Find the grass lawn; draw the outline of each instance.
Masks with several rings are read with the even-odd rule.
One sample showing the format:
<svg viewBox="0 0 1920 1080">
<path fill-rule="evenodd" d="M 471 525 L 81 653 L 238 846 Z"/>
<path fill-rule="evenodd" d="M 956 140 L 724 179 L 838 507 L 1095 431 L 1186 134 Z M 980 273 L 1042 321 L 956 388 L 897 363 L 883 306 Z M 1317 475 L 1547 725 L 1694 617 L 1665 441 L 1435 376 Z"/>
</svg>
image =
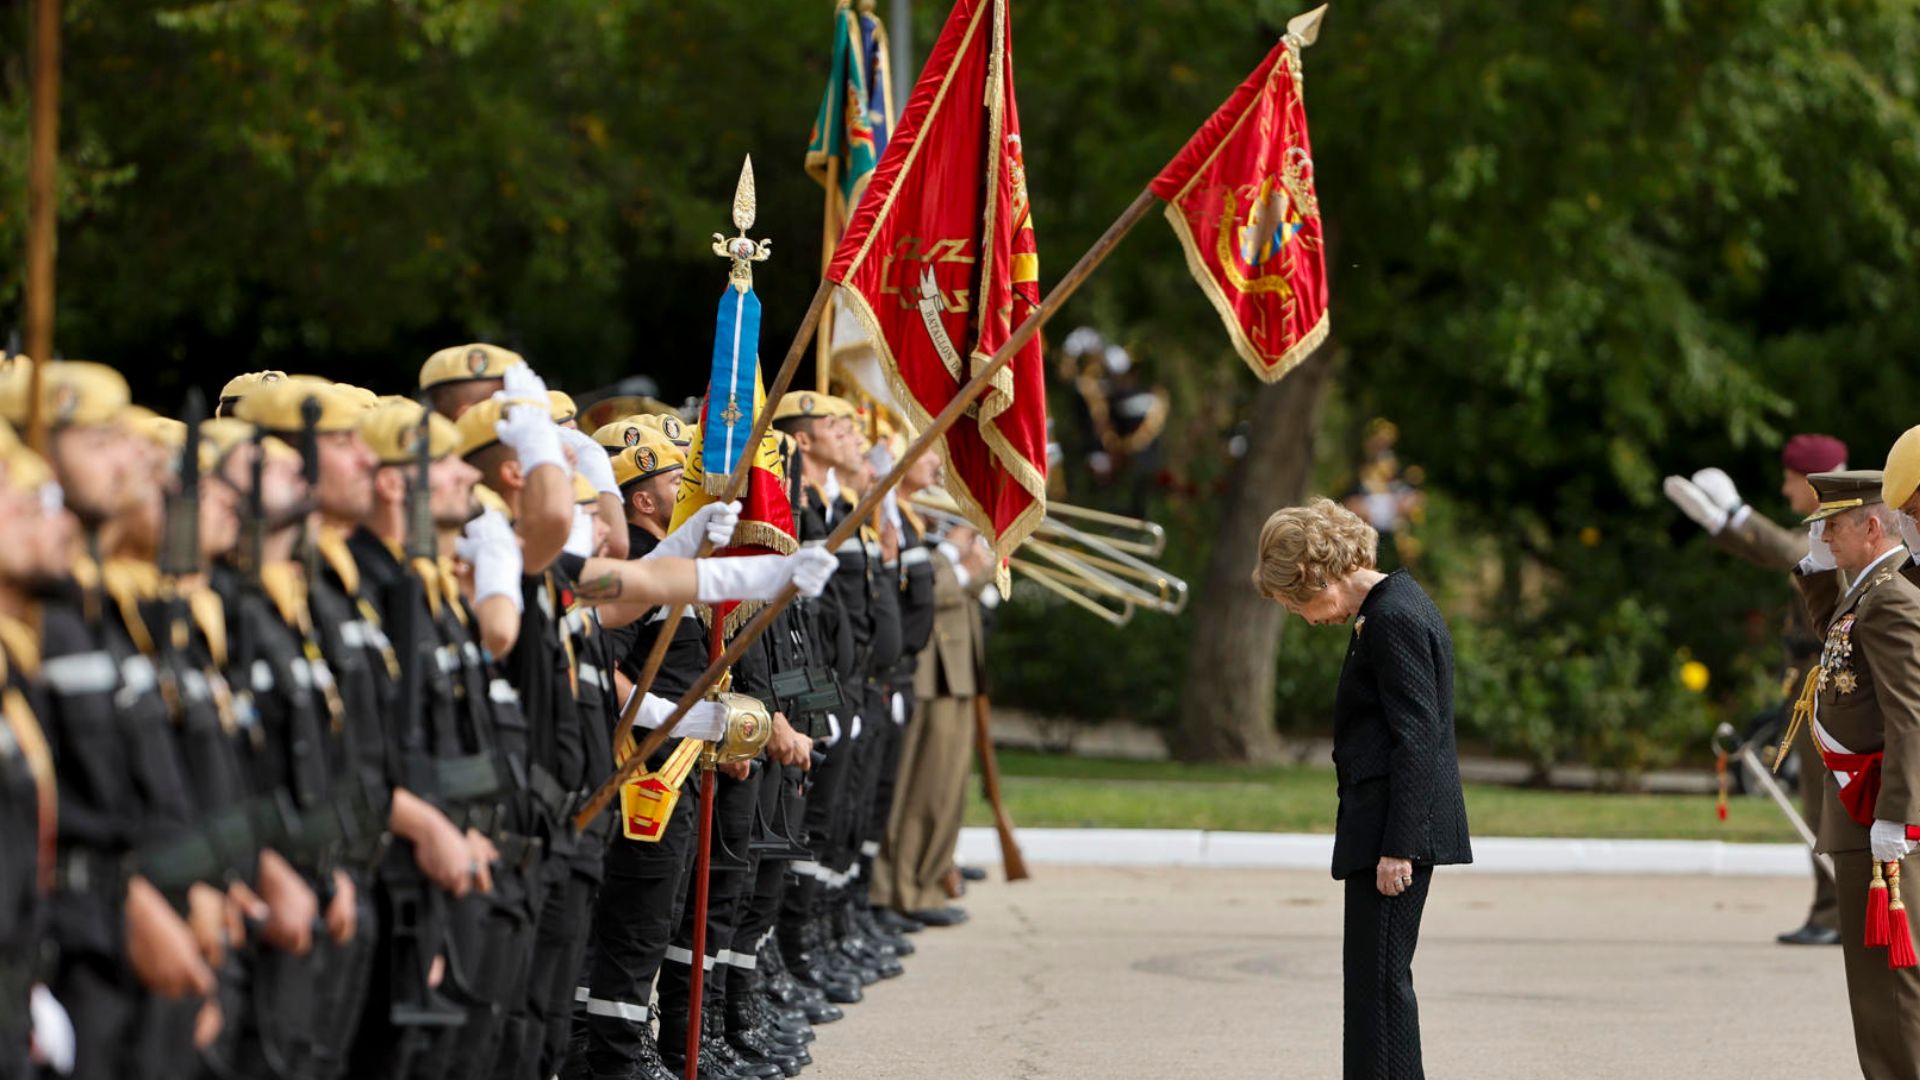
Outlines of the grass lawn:
<svg viewBox="0 0 1920 1080">
<path fill-rule="evenodd" d="M 1332 833 L 1335 814 L 1335 782 L 1331 770 L 1297 766 L 1241 767 L 1088 758 L 1004 750 L 999 755 L 1005 796 L 1016 826 L 1202 829 L 1211 830 Z M 1712 796 L 1636 795 L 1561 792 L 1468 784 L 1466 796 L 1472 833 L 1482 836 L 1632 838 L 1796 842 L 1795 832 L 1769 800 L 1735 796 L 1727 822 L 1716 821 Z M 973 825 L 993 824 L 976 780 L 971 786 L 966 822 Z"/>
</svg>

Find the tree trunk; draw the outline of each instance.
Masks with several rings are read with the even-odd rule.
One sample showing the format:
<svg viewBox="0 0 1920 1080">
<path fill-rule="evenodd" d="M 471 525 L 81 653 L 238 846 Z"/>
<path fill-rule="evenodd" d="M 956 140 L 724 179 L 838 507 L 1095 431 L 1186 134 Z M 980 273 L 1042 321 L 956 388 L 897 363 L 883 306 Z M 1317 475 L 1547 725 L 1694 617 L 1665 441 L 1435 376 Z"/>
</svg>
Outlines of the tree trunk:
<svg viewBox="0 0 1920 1080">
<path fill-rule="evenodd" d="M 1233 471 L 1224 512 L 1195 605 L 1196 617 L 1186 667 L 1181 715 L 1170 748 L 1174 757 L 1185 761 L 1262 762 L 1278 759 L 1281 747 L 1274 721 L 1275 658 L 1285 609 L 1257 594 L 1251 585 L 1260 528 L 1274 510 L 1301 501 L 1311 483 L 1315 442 L 1332 364 L 1330 344 L 1278 383 L 1260 387 L 1252 403 L 1248 449 Z"/>
</svg>

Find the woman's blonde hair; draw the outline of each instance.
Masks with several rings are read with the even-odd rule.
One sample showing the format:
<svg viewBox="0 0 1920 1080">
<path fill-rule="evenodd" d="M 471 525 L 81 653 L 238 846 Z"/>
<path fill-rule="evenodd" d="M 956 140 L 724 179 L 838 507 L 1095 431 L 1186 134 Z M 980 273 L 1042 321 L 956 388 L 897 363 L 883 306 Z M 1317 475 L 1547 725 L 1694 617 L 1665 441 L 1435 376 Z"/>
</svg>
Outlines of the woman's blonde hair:
<svg viewBox="0 0 1920 1080">
<path fill-rule="evenodd" d="M 1259 541 L 1257 565 L 1251 578 L 1258 592 L 1269 598 L 1304 604 L 1334 582 L 1359 569 L 1372 569 L 1376 563 L 1378 532 L 1362 519 L 1327 498 L 1316 498 L 1304 506 L 1288 507 L 1273 513 L 1263 525 Z"/>
</svg>

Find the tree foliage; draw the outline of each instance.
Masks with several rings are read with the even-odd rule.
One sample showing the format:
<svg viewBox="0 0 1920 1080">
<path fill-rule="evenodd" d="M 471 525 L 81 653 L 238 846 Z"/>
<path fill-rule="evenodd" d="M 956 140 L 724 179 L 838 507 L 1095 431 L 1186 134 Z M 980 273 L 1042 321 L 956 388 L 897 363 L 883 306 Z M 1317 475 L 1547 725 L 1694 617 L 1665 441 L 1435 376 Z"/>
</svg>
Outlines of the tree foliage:
<svg viewBox="0 0 1920 1080">
<path fill-rule="evenodd" d="M 1723 463 L 1762 508 L 1779 511 L 1772 451 L 1790 429 L 1835 431 L 1867 466 L 1914 416 L 1904 387 L 1920 324 L 1907 313 L 1920 284 L 1920 25 L 1898 0 L 1348 1 L 1335 6 L 1305 65 L 1322 205 L 1328 216 L 1338 356 L 1323 485 L 1342 485 L 1360 419 L 1392 416 L 1450 522 L 1421 570 L 1474 629 L 1462 653 L 1481 668 L 1462 700 L 1482 736 L 1542 755 L 1613 753 L 1577 731 L 1693 714 L 1672 685 L 1677 645 L 1722 671 L 1766 659 L 1743 615 L 1783 599 L 1776 584 L 1716 560 L 1658 496 L 1661 474 Z M 798 167 L 829 55 L 829 0 L 710 4 L 639 0 L 67 0 L 59 335 L 64 352 L 120 363 L 155 404 L 259 366 L 321 371 L 396 390 L 430 349 L 476 336 L 516 345 L 573 389 L 643 370 L 675 392 L 696 391 L 721 269 L 708 253 L 744 153 L 756 155 L 763 230 L 777 254 L 760 275 L 770 353 L 784 343 L 816 275 L 820 191 Z M 1018 89 L 1045 278 L 1061 273 L 1264 53 L 1298 5 L 1271 0 L 1147 0 L 1105 5 L 1015 0 Z M 1131 237 L 1063 316 L 1127 343 L 1175 397 L 1169 456 L 1195 493 L 1163 500 L 1190 570 L 1210 538 L 1225 434 L 1242 414 L 1249 384 L 1165 230 L 1150 222 Z M 0 246 L 23 247 L 28 4 L 10 5 L 0 23 Z M 1184 620 L 1129 629 L 1142 663 L 1103 671 L 1114 695 L 1086 708 L 1170 717 Z M 1023 663 L 1007 692 L 1037 691 L 1085 637 L 1018 633 L 1033 607 L 1006 620 Z M 1290 664 L 1323 651 L 1304 645 L 1282 663 L 1281 702 L 1300 710 L 1322 701 L 1327 687 Z M 1556 673 L 1571 672 L 1525 720 L 1491 721 Z M 945 5 L 920 0 L 913 30 L 922 55 Z M 0 304 L 18 304 L 21 263 L 0 261 Z M 1639 696 L 1599 709 L 1592 687 L 1632 688 Z"/>
</svg>

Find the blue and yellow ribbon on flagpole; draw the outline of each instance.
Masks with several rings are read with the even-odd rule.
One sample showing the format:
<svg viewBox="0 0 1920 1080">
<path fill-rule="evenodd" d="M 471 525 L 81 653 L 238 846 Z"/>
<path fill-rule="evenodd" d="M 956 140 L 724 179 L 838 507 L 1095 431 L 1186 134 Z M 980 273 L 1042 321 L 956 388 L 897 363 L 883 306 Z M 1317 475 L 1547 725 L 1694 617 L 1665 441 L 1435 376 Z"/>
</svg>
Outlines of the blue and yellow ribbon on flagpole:
<svg viewBox="0 0 1920 1080">
<path fill-rule="evenodd" d="M 752 264 L 770 257 L 770 241 L 755 241 L 745 236 L 755 220 L 755 193 L 751 157 L 746 158 L 735 194 L 732 218 L 740 234 L 730 239 L 714 233 L 713 252 L 732 261 L 728 286 L 719 303 L 708 393 L 703 413 L 701 459 L 705 490 L 716 497 L 726 491 L 737 469 L 751 465 L 752 454 L 747 444 L 754 422 L 759 382 L 757 353 L 761 307 L 753 288 Z"/>
</svg>

